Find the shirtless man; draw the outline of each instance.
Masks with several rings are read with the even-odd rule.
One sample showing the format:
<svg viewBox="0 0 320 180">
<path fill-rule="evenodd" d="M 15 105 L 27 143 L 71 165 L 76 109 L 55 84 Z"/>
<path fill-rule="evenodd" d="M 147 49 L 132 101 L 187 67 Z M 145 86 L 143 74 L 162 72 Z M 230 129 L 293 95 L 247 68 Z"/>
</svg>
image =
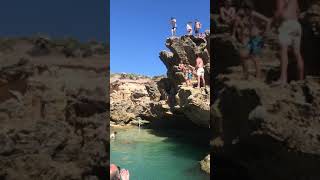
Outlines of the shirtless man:
<svg viewBox="0 0 320 180">
<path fill-rule="evenodd" d="M 202 24 L 197 20 L 195 20 L 195 27 L 194 25 L 195 32 L 195 36 L 198 36 L 199 35 Z"/>
<path fill-rule="evenodd" d="M 171 28 L 172 37 L 176 36 L 176 31 L 177 27 L 176 20 L 173 16 L 171 19 L 172 30 Z"/>
<path fill-rule="evenodd" d="M 224 7 L 223 5 L 220 9 L 220 17 L 223 23 L 225 23 L 229 25 L 231 25 L 233 22 L 235 18 L 236 12 L 235 8 L 230 5 L 232 5 L 232 1 L 230 0 L 225 0 L 224 3 Z"/>
<path fill-rule="evenodd" d="M 203 83 L 203 87 L 205 87 L 204 71 L 204 64 L 202 58 L 199 56 L 197 56 L 196 62 L 197 74 L 198 86 L 196 87 L 200 88 L 200 82 L 202 78 Z"/>
<path fill-rule="evenodd" d="M 279 34 L 278 36 L 280 45 L 280 53 L 281 57 L 280 59 L 281 71 L 280 78 L 273 84 L 278 85 L 283 85 L 287 83 L 287 79 L 288 57 L 288 50 L 289 46 L 292 46 L 295 59 L 297 60 L 298 79 L 303 81 L 304 77 L 304 61 L 301 54 L 300 50 L 300 46 L 302 33 L 302 29 L 301 25 L 298 21 L 299 13 L 299 7 L 298 0 L 277 0 L 277 8 L 275 12 L 273 17 L 272 22 L 280 22 L 280 27 L 278 28 Z M 268 29 L 270 29 L 270 25 L 269 27 Z"/>
</svg>

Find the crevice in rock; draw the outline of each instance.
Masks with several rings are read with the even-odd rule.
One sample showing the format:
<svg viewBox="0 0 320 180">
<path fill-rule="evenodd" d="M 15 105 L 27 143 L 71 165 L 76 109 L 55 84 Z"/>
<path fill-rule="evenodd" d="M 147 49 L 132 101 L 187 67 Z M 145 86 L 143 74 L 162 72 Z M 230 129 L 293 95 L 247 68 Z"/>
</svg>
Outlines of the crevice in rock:
<svg viewBox="0 0 320 180">
<path fill-rule="evenodd" d="M 311 93 L 309 88 L 307 86 L 303 86 L 302 89 L 304 94 L 305 100 L 306 102 L 312 104 L 314 99 Z"/>
<path fill-rule="evenodd" d="M 82 99 L 78 102 L 74 104 L 73 103 L 74 110 L 75 108 L 75 113 L 77 117 L 87 117 L 92 116 L 92 115 L 101 113 L 106 112 L 108 107 L 107 106 L 106 102 L 102 101 L 95 101 L 87 99 Z"/>
<path fill-rule="evenodd" d="M 248 136 L 249 130 L 249 123 L 248 121 L 250 112 L 256 107 L 261 104 L 259 97 L 254 90 L 243 90 L 239 91 L 234 88 L 230 88 L 223 91 L 225 92 L 219 95 L 221 99 L 219 104 L 219 108 L 221 111 L 223 119 L 222 123 L 224 140 L 229 143 L 235 138 L 239 136 Z"/>
</svg>

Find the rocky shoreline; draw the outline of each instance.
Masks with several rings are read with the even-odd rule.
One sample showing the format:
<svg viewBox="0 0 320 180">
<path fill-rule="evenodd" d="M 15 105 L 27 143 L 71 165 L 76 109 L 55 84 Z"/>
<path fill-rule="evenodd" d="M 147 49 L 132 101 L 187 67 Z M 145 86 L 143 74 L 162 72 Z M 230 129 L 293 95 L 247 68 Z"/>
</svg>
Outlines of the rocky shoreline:
<svg viewBox="0 0 320 180">
<path fill-rule="evenodd" d="M 108 142 L 108 129 L 106 117 L 109 102 L 106 94 L 108 87 L 106 76 L 108 74 L 109 56 L 104 45 L 96 42 L 81 43 L 71 39 L 58 40 L 37 36 L 30 38 L 23 38 L 1 39 L 0 44 L 0 123 L 0 179 L 80 179 L 105 179 L 108 175 L 104 168 L 109 165 Z"/>
</svg>

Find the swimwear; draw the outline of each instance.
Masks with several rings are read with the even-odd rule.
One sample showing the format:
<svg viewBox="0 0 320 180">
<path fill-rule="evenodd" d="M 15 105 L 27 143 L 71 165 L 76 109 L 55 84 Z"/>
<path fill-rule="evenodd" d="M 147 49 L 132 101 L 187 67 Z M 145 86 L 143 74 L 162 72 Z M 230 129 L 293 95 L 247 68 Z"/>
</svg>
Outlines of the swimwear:
<svg viewBox="0 0 320 180">
<path fill-rule="evenodd" d="M 302 32 L 301 24 L 297 21 L 299 20 L 285 20 L 287 21 L 283 21 L 281 25 L 278 30 L 279 30 L 279 36 L 278 36 L 280 44 L 290 46 L 288 45 L 292 45 L 295 49 L 300 49 L 300 44 L 301 40 Z"/>
<path fill-rule="evenodd" d="M 204 68 L 202 67 L 200 68 L 198 68 L 197 71 L 197 75 L 200 76 L 204 76 Z"/>
<path fill-rule="evenodd" d="M 192 73 L 188 73 L 188 79 L 191 80 L 192 78 Z"/>
<path fill-rule="evenodd" d="M 257 37 L 252 37 L 248 43 L 248 45 L 250 49 L 249 48 L 250 52 L 250 55 L 252 55 L 256 56 L 261 54 L 261 51 L 263 47 L 263 39 L 259 36 L 255 36 Z"/>
</svg>

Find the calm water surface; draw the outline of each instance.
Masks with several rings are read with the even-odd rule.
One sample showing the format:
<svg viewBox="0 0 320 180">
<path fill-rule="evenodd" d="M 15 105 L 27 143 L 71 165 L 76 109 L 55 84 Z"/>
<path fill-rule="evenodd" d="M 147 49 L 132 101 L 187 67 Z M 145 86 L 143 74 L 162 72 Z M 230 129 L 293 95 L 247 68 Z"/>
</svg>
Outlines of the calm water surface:
<svg viewBox="0 0 320 180">
<path fill-rule="evenodd" d="M 135 180 L 206 180 L 211 178 L 207 174 L 203 173 L 200 169 L 199 161 L 204 158 L 208 151 L 207 147 L 203 147 L 200 145 L 191 144 L 189 139 L 179 133 L 173 131 L 165 133 L 165 137 L 162 132 L 160 135 L 151 130 L 134 128 L 124 129 L 116 129 L 112 128 L 111 131 L 117 131 L 118 133 L 116 139 L 111 141 L 111 163 L 116 164 L 122 168 L 127 168 L 130 172 L 130 179 Z"/>
</svg>

